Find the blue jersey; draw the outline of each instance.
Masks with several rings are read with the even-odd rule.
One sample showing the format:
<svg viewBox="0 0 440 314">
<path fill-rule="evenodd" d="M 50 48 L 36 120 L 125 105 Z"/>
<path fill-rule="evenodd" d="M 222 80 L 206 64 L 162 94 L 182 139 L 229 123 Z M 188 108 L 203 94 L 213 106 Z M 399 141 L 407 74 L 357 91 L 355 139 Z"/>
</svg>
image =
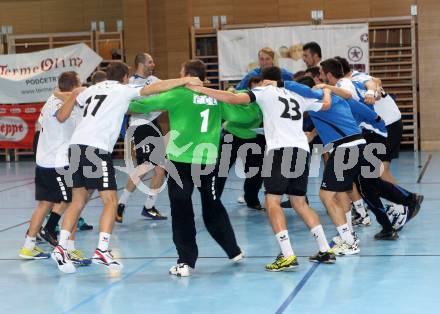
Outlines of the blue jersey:
<svg viewBox="0 0 440 314">
<path fill-rule="evenodd" d="M 362 128 L 376 133 L 384 137 L 387 137 L 387 130 L 384 122 L 379 115 L 368 106 L 351 98 L 352 99 L 345 100 L 349 103 L 352 114 L 358 125 Z"/>
<path fill-rule="evenodd" d="M 261 75 L 261 68 L 255 68 L 255 69 L 249 72 L 241 81 L 235 88 L 237 90 L 243 90 L 248 89 L 249 80 L 253 77 L 260 77 Z M 293 73 L 290 72 L 282 68 L 281 67 L 282 80 L 285 81 L 291 81 L 293 78 Z"/>
</svg>

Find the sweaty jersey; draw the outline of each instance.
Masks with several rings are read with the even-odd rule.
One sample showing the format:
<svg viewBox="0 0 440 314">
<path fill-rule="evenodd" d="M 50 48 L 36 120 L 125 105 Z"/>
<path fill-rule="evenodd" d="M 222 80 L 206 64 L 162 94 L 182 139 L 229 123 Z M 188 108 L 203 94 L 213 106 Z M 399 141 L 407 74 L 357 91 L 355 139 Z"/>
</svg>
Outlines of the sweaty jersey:
<svg viewBox="0 0 440 314">
<path fill-rule="evenodd" d="M 69 142 L 74 131 L 77 117 L 82 113 L 79 107 L 75 105 L 71 114 L 64 122 L 59 122 L 56 117 L 57 111 L 63 106 L 63 101 L 52 95 L 46 102 L 41 111 L 39 121 L 41 125 L 41 129 L 37 147 L 36 160 L 36 164 L 41 167 L 48 168 L 61 168 L 69 165 L 68 154 Z"/>
<path fill-rule="evenodd" d="M 107 80 L 90 87 L 78 95 L 76 100 L 80 107 L 84 108 L 83 114 L 83 118 L 74 131 L 70 144 L 81 144 L 101 149 L 111 153 L 118 138 L 123 119 L 131 100 L 140 96 L 140 88 L 136 88 L 121 84 L 116 81 Z"/>
<path fill-rule="evenodd" d="M 267 151 L 285 147 L 297 147 L 309 152 L 309 147 L 306 135 L 303 131 L 303 115 L 304 111 L 319 111 L 322 107 L 322 103 L 316 99 L 302 97 L 298 94 L 283 88 L 271 86 L 258 87 L 249 92 L 250 99 L 258 104 L 262 111 L 263 115 L 264 131 L 266 139 Z"/>
<path fill-rule="evenodd" d="M 170 128 L 170 138 L 167 147 L 167 153 L 168 159 L 178 162 L 197 164 L 212 164 L 216 163 L 219 149 L 222 120 L 244 123 L 261 123 L 261 118 L 258 106 L 254 104 L 245 106 L 225 104 L 205 95 L 184 87 L 179 87 L 154 97 L 135 100 L 130 103 L 129 111 L 137 113 L 148 113 L 152 111 L 165 110 L 169 112 Z"/>
<path fill-rule="evenodd" d="M 137 126 L 147 124 L 155 120 L 161 113 L 159 112 L 153 112 L 148 115 L 140 114 L 134 114 L 130 116 L 129 123 L 130 126 Z M 155 82 L 160 81 L 156 76 L 151 75 L 147 77 L 146 78 L 135 74 L 129 78 L 129 86 L 134 87 L 142 87 L 146 85 L 149 85 Z"/>
</svg>

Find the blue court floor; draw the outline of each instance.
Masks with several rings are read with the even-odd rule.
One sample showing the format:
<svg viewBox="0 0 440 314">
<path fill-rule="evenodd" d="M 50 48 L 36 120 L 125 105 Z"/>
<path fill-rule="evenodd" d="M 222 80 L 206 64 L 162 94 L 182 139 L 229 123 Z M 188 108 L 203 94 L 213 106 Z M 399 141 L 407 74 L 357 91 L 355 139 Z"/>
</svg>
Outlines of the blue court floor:
<svg viewBox="0 0 440 314">
<path fill-rule="evenodd" d="M 241 264 L 232 264 L 207 233 L 201 218 L 199 196 L 194 194 L 200 258 L 191 278 L 178 278 L 168 275 L 168 270 L 176 261 L 176 253 L 172 241 L 170 220 L 155 222 L 144 219 L 139 215 L 145 198 L 140 192 L 134 193 L 128 204 L 124 224 L 116 226 L 111 243 L 114 255 L 120 257 L 125 267 L 122 273 L 112 273 L 97 265 L 78 269 L 76 274 L 68 275 L 60 273 L 52 260 L 26 261 L 18 259 L 18 252 L 23 243 L 28 221 L 34 206 L 33 162 L 0 163 L 0 313 L 178 313 L 426 313 L 439 313 L 440 251 L 439 231 L 440 219 L 440 153 L 421 153 L 404 152 L 392 168 L 401 185 L 408 189 L 426 195 L 420 214 L 403 229 L 397 242 L 377 242 L 372 237 L 380 229 L 375 221 L 370 227 L 358 229 L 361 239 L 361 252 L 359 256 L 338 258 L 336 265 L 320 265 L 308 263 L 307 257 L 316 252 L 317 247 L 313 238 L 300 219 L 292 210 L 286 210 L 293 247 L 299 257 L 300 267 L 292 272 L 271 273 L 264 271 L 264 264 L 271 261 L 280 251 L 264 213 L 249 209 L 235 201 L 241 192 L 242 180 L 234 174 L 229 178 L 223 197 L 240 245 L 247 257 Z M 76 246 L 91 255 L 97 243 L 97 226 L 101 208 L 99 199 L 94 199 L 88 204 L 83 215 L 87 222 L 95 225 L 95 230 L 78 233 Z M 337 233 L 318 198 L 319 178 L 310 178 L 309 194 L 312 206 L 318 210 L 325 230 L 329 239 Z M 168 196 L 165 190 L 158 199 L 157 207 L 166 214 L 170 213 Z M 118 172 L 118 187 L 123 188 L 127 175 Z M 424 167 L 426 171 L 418 184 L 417 182 Z M 318 173 L 315 162 L 313 173 Z"/>
</svg>

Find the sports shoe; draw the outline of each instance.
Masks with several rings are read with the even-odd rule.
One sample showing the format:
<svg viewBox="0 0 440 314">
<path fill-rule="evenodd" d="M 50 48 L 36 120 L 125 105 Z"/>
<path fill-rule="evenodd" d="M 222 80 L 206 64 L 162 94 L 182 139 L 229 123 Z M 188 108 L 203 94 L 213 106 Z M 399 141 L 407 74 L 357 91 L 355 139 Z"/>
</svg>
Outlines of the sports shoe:
<svg viewBox="0 0 440 314">
<path fill-rule="evenodd" d="M 344 243 L 344 240 L 339 235 L 334 237 L 333 236 L 332 240 L 334 244 L 334 246 Z M 352 234 L 356 243 L 359 247 L 360 239 L 357 233 L 355 232 L 352 233 Z"/>
<path fill-rule="evenodd" d="M 233 262 L 237 263 L 241 262 L 244 258 L 245 256 L 243 252 L 240 253 L 240 254 L 236 256 L 231 259 Z"/>
<path fill-rule="evenodd" d="M 76 250 L 68 251 L 68 255 L 69 254 L 71 260 L 75 265 L 80 266 L 87 266 L 91 264 L 92 263 L 91 259 L 86 257 L 84 253 L 78 249 L 74 249 Z"/>
<path fill-rule="evenodd" d="M 412 199 L 411 205 L 408 206 L 408 218 L 406 222 L 410 221 L 411 220 L 419 213 L 421 206 L 422 203 L 424 199 L 424 196 L 416 193 L 414 193 Z"/>
<path fill-rule="evenodd" d="M 371 224 L 371 219 L 367 212 L 364 218 L 358 213 L 356 211 L 356 215 L 352 216 L 352 225 L 355 226 L 359 225 L 362 226 L 370 226 Z"/>
<path fill-rule="evenodd" d="M 39 232 L 38 235 L 48 243 L 52 246 L 54 247 L 58 245 L 57 236 L 55 233 L 51 233 L 45 228 L 47 227 L 42 227 Z"/>
<path fill-rule="evenodd" d="M 61 272 L 68 273 L 75 273 L 76 269 L 72 261 L 71 260 L 69 255 L 65 249 L 59 245 L 57 245 L 51 254 L 51 258 L 57 263 L 58 268 Z"/>
<path fill-rule="evenodd" d="M 79 230 L 83 231 L 92 230 L 93 228 L 93 226 L 86 223 L 84 219 L 85 218 L 80 217 L 78 221 L 78 225 L 77 226 Z"/>
<path fill-rule="evenodd" d="M 312 262 L 318 263 L 333 264 L 336 262 L 336 258 L 334 253 L 333 250 L 329 250 L 326 252 L 321 252 L 319 251 L 316 255 L 309 257 L 309 261 Z"/>
<path fill-rule="evenodd" d="M 144 206 L 142 211 L 141 214 L 143 216 L 149 218 L 153 220 L 166 220 L 167 218 L 168 217 L 163 215 L 153 206 L 152 208 L 148 209 Z"/>
<path fill-rule="evenodd" d="M 293 255 L 287 258 L 284 257 L 283 254 L 279 254 L 273 263 L 265 265 L 265 270 L 270 271 L 277 272 L 295 268 L 299 266 L 297 259 L 297 257 Z"/>
<path fill-rule="evenodd" d="M 245 198 L 244 200 L 244 195 L 240 195 L 237 200 L 237 203 L 243 204 L 246 203 Z"/>
<path fill-rule="evenodd" d="M 392 230 L 388 230 L 382 229 L 379 233 L 375 234 L 374 238 L 377 240 L 397 240 L 399 236 L 398 235 L 397 231 L 393 228 Z"/>
<path fill-rule="evenodd" d="M 24 259 L 36 260 L 41 259 L 46 259 L 50 257 L 50 254 L 49 254 L 45 252 L 40 248 L 36 246 L 35 246 L 33 250 L 30 250 L 24 247 L 21 248 L 19 252 L 19 256 Z"/>
<path fill-rule="evenodd" d="M 177 265 L 173 266 L 169 269 L 169 273 L 170 275 L 174 275 L 180 277 L 188 277 L 190 274 L 190 267 L 185 263 L 178 263 Z"/>
<path fill-rule="evenodd" d="M 247 204 L 247 207 L 260 211 L 264 211 L 267 210 L 263 207 L 261 207 L 263 206 L 259 203 L 255 205 L 251 205 Z"/>
<path fill-rule="evenodd" d="M 109 269 L 114 270 L 122 270 L 123 266 L 122 263 L 118 262 L 119 261 L 114 260 L 113 256 L 109 250 L 105 251 L 101 251 L 100 249 L 96 248 L 95 252 L 92 258 L 92 262 L 95 264 L 100 264 L 108 267 Z"/>
<path fill-rule="evenodd" d="M 117 213 L 115 218 L 115 222 L 120 223 L 124 222 L 123 221 L 123 217 L 125 209 L 125 204 L 119 204 L 117 209 Z"/>
<path fill-rule="evenodd" d="M 334 246 L 332 249 L 335 255 L 339 256 L 344 255 L 352 255 L 360 253 L 360 251 L 358 243 L 357 244 L 356 241 L 351 245 L 350 245 L 346 242 L 344 242 Z"/>
</svg>

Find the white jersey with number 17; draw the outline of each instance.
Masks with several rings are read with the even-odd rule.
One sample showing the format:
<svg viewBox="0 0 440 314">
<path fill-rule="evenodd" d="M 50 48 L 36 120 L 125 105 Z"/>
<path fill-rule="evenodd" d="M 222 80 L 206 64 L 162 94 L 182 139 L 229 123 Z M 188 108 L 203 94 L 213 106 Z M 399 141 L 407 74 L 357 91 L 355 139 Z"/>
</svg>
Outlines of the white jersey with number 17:
<svg viewBox="0 0 440 314">
<path fill-rule="evenodd" d="M 124 115 L 128 109 L 130 101 L 140 95 L 141 87 L 135 88 L 124 85 L 116 81 L 107 80 L 90 87 L 78 95 L 77 100 L 80 107 L 84 107 L 83 118 L 74 131 L 70 144 L 78 144 L 85 145 L 101 149 L 111 153 L 118 138 L 123 121 Z"/>
<path fill-rule="evenodd" d="M 251 100 L 256 102 L 261 109 L 263 116 L 264 131 L 267 145 L 267 151 L 287 147 L 295 147 L 300 148 L 308 152 L 310 151 L 306 135 L 303 130 L 303 115 L 304 111 L 319 111 L 322 107 L 322 101 L 317 99 L 305 98 L 293 92 L 283 88 L 279 88 L 272 86 L 258 87 L 253 89 L 249 93 Z"/>
</svg>

